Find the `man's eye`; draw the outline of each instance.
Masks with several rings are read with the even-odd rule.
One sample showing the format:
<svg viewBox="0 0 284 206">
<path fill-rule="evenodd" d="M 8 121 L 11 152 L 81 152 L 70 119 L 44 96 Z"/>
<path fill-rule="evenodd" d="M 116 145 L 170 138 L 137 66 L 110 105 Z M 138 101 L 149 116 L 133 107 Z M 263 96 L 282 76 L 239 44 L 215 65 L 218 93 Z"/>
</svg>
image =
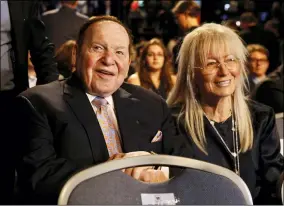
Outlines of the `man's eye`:
<svg viewBox="0 0 284 206">
<path fill-rule="evenodd" d="M 92 47 L 92 50 L 97 51 L 102 51 L 104 49 L 100 46 L 95 45 L 95 46 Z"/>
<path fill-rule="evenodd" d="M 116 53 L 120 55 L 124 55 L 124 52 L 122 51 L 117 51 Z"/>
</svg>

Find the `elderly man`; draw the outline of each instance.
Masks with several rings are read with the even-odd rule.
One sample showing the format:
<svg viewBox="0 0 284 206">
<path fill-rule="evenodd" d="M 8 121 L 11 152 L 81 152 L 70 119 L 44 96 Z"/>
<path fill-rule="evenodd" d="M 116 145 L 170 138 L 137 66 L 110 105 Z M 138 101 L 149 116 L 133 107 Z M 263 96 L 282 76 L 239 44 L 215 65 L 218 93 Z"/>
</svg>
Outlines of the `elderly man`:
<svg viewBox="0 0 284 206">
<path fill-rule="evenodd" d="M 85 168 L 114 158 L 121 157 L 125 153 L 136 151 L 145 151 L 158 153 L 188 156 L 185 150 L 183 138 L 177 135 L 177 132 L 166 104 L 160 97 L 142 88 L 122 83 L 127 75 L 130 63 L 130 49 L 132 42 L 130 33 L 116 17 L 106 16 L 99 16 L 90 19 L 82 27 L 79 33 L 76 50 L 76 71 L 70 79 L 58 81 L 31 89 L 19 95 L 17 102 L 19 106 L 18 114 L 21 128 L 17 129 L 22 134 L 19 142 L 22 146 L 22 152 L 18 170 L 20 190 L 25 192 L 25 197 L 34 201 L 25 203 L 55 204 L 61 188 L 71 175 Z M 162 173 L 155 173 L 148 171 L 157 179 L 156 175 L 162 175 Z M 149 173 L 147 177 L 149 182 Z"/>
</svg>

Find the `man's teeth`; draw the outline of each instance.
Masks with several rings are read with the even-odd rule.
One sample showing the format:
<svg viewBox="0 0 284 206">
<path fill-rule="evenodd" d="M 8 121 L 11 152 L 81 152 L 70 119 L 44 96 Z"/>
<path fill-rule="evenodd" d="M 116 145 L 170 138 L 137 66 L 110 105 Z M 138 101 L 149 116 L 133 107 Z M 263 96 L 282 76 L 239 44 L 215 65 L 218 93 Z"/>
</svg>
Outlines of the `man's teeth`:
<svg viewBox="0 0 284 206">
<path fill-rule="evenodd" d="M 217 82 L 218 85 L 221 86 L 226 86 L 230 84 L 230 80 L 226 80 L 226 81 Z"/>
</svg>

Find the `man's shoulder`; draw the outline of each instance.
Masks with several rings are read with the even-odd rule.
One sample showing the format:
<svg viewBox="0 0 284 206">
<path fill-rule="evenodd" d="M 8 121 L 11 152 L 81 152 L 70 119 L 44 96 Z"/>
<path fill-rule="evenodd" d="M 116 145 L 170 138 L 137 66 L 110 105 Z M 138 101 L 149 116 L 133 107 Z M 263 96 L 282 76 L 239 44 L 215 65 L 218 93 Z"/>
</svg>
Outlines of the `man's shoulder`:
<svg viewBox="0 0 284 206">
<path fill-rule="evenodd" d="M 42 16 L 44 18 L 50 15 L 53 15 L 59 12 L 60 9 L 58 8 L 56 9 L 50 10 L 43 13 Z"/>
<path fill-rule="evenodd" d="M 41 85 L 36 86 L 28 89 L 18 95 L 24 97 L 30 100 L 37 99 L 51 99 L 57 96 L 63 92 L 64 91 L 60 88 L 63 88 L 63 83 L 64 85 L 65 80 L 58 80 L 47 84 Z"/>
<path fill-rule="evenodd" d="M 274 114 L 274 112 L 272 108 L 271 107 L 261 103 L 253 100 L 249 100 L 248 105 L 252 115 L 253 119 L 260 119 L 258 118 L 262 119 L 259 117 L 266 118 L 270 116 L 273 116 Z"/>
<path fill-rule="evenodd" d="M 88 16 L 83 14 L 79 12 L 74 13 L 76 14 L 76 16 L 84 20 L 88 20 L 90 18 Z"/>
<path fill-rule="evenodd" d="M 161 96 L 160 96 L 152 91 L 151 91 L 140 86 L 135 85 L 131 84 L 125 82 L 121 87 L 123 89 L 129 93 L 134 97 L 138 99 L 148 101 L 154 103 L 154 102 L 161 103 L 161 101 L 164 101 Z"/>
</svg>

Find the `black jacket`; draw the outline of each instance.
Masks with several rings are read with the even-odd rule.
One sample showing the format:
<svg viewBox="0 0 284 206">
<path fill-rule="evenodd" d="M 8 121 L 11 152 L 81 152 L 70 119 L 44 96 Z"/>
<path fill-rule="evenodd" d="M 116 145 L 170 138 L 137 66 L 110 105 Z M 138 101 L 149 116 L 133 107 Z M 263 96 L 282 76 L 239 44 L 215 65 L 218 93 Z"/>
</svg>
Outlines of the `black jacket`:
<svg viewBox="0 0 284 206">
<path fill-rule="evenodd" d="M 274 204 L 281 203 L 280 199 L 275 200 L 271 197 L 274 192 L 280 195 L 279 190 L 280 184 L 283 180 L 284 162 L 283 156 L 280 153 L 280 143 L 278 134 L 276 130 L 274 111 L 269 107 L 258 103 L 253 102 L 249 104 L 253 122 L 254 137 L 253 149 L 240 155 L 240 175 L 250 190 L 255 204 L 261 203 L 262 204 Z M 225 167 L 232 170 L 233 168 L 233 160 L 225 148 L 214 130 L 208 120 L 204 118 L 206 142 L 207 142 L 207 148 L 208 156 L 204 153 L 196 146 L 191 137 L 187 134 L 183 125 L 184 123 L 182 119 L 178 126 L 181 132 L 187 137 L 188 143 L 193 153 L 193 158 L 211 163 Z M 225 126 L 221 126 L 225 131 L 222 132 L 218 130 L 221 134 L 231 149 L 232 150 L 233 145 L 231 136 L 227 129 L 230 129 L 230 118 L 224 122 Z M 173 110 L 174 116 L 177 116 L 181 108 L 176 106 Z"/>
<path fill-rule="evenodd" d="M 36 87 L 30 89 L 21 94 L 17 99 L 17 110 L 19 125 L 17 129 L 20 133 L 18 143 L 21 147 L 17 150 L 21 152 L 18 168 L 19 184 L 21 191 L 25 193 L 24 198 L 29 201 L 24 203 L 29 204 L 33 203 L 40 204 L 56 204 L 57 199 L 61 188 L 67 179 L 76 172 L 90 166 L 106 161 L 109 157 L 105 141 L 97 119 L 90 102 L 76 77 L 72 76 L 69 80 L 56 81 L 49 84 Z M 123 152 L 139 151 L 153 151 L 157 153 L 189 156 L 184 151 L 184 138 L 178 135 L 171 115 L 164 100 L 157 95 L 140 87 L 128 84 L 125 84 L 112 95 L 122 142 L 122 148 Z M 163 132 L 162 141 L 151 143 L 152 139 L 159 130 Z"/>
<path fill-rule="evenodd" d="M 43 23 L 39 19 L 39 1 L 15 1 L 9 0 L 8 2 L 12 31 L 11 29 L 12 42 L 15 58 L 13 61 L 14 65 L 14 79 L 16 90 L 18 93 L 25 90 L 29 88 L 28 79 L 28 50 L 30 50 L 31 58 L 32 62 L 34 66 L 37 77 L 37 84 L 42 84 L 50 82 L 58 79 L 58 73 L 56 63 L 54 59 L 54 45 L 46 38 L 45 31 L 45 27 Z"/>
<path fill-rule="evenodd" d="M 76 40 L 79 33 L 80 28 L 88 19 L 88 17 L 84 15 L 79 13 L 75 10 L 63 5 L 60 9 L 56 9 L 43 13 L 42 17 L 41 18 L 44 23 L 46 27 L 46 33 L 48 37 L 55 45 L 55 49 L 57 49 L 64 43 L 69 40 Z"/>
<path fill-rule="evenodd" d="M 252 93 L 251 98 L 257 101 L 267 105 L 273 108 L 275 112 L 275 113 L 279 113 L 284 112 L 284 95 L 283 74 L 283 64 L 281 67 L 272 73 L 268 76 L 267 80 L 266 80 L 256 87 Z"/>
</svg>

